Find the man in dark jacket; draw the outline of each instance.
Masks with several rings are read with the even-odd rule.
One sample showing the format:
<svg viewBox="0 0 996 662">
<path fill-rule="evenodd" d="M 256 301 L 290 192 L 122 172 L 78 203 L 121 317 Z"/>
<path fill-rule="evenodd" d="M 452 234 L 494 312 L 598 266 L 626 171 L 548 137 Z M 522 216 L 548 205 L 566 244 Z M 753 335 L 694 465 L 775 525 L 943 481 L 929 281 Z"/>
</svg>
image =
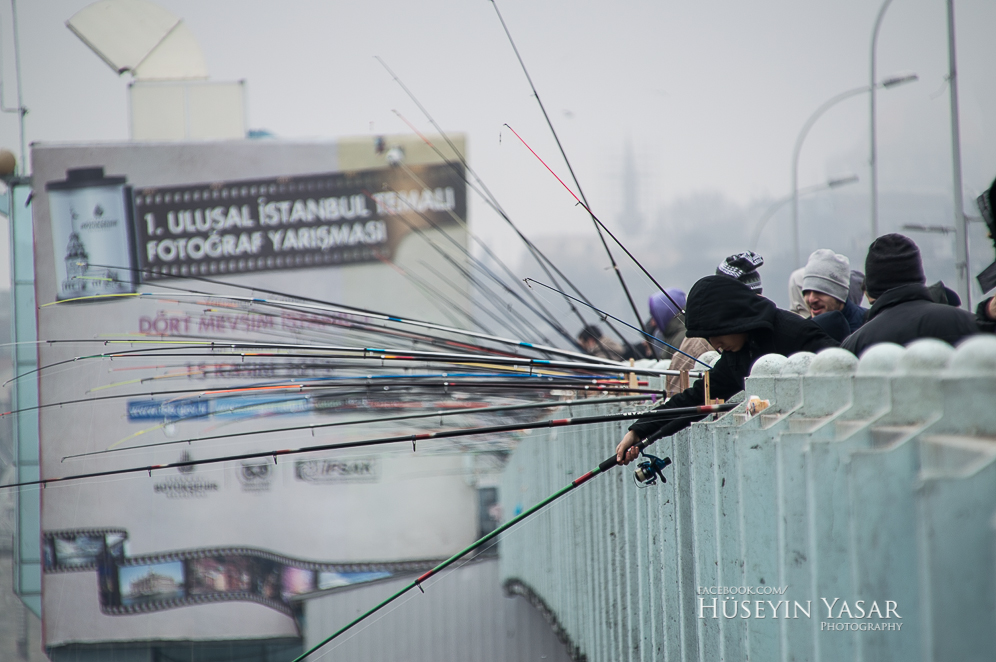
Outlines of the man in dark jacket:
<svg viewBox="0 0 996 662">
<path fill-rule="evenodd" d="M 904 345 L 919 338 L 935 338 L 953 345 L 968 336 L 979 332 L 974 315 L 955 307 L 934 302 L 927 288 L 919 249 L 911 239 L 899 234 L 889 234 L 878 238 L 871 244 L 866 260 L 866 293 L 872 303 L 865 325 L 842 342 L 842 347 L 859 356 L 873 344 L 888 342 Z"/>
<path fill-rule="evenodd" d="M 800 351 L 817 352 L 828 347 L 837 347 L 838 343 L 827 335 L 813 322 L 779 309 L 769 300 L 757 295 L 745 284 L 724 276 L 708 276 L 698 281 L 689 292 L 685 311 L 686 336 L 704 338 L 722 355 L 710 373 L 711 397 L 726 399 L 743 390 L 744 382 L 756 360 L 767 354 L 775 353 L 787 356 Z M 692 416 L 666 422 L 642 419 L 636 422 L 617 447 L 617 460 L 626 464 L 639 454 L 632 446 L 651 435 L 668 436 L 682 429 L 703 416 Z M 705 405 L 704 381 L 698 378 L 691 387 L 669 399 L 660 409 Z"/>
</svg>

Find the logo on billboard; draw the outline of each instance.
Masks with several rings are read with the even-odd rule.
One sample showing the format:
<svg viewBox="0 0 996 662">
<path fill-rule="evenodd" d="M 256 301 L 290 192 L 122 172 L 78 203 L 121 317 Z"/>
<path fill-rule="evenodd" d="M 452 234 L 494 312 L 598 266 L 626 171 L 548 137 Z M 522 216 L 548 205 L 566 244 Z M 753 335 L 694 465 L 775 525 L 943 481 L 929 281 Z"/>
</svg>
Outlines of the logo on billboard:
<svg viewBox="0 0 996 662">
<path fill-rule="evenodd" d="M 266 492 L 270 491 L 272 484 L 273 471 L 274 467 L 267 463 L 249 463 L 243 462 L 236 470 L 237 479 L 243 492 L 256 493 Z"/>
<path fill-rule="evenodd" d="M 182 474 L 190 474 L 194 472 L 196 468 L 195 465 L 178 466 L 177 470 Z M 191 454 L 187 451 L 183 451 L 180 457 L 179 462 L 189 462 L 193 460 Z"/>
<path fill-rule="evenodd" d="M 203 498 L 221 489 L 217 482 L 208 479 L 193 476 L 196 466 L 190 465 L 176 468 L 180 476 L 171 477 L 153 484 L 153 491 L 157 494 L 162 494 L 171 499 L 180 498 Z M 193 460 L 192 456 L 188 451 L 184 451 L 179 458 L 178 462 L 187 462 Z"/>
<path fill-rule="evenodd" d="M 343 460 L 337 459 L 317 459 L 299 460 L 295 462 L 294 469 L 295 480 L 316 484 L 328 484 L 352 482 L 377 482 L 380 478 L 380 463 L 379 458 Z"/>
</svg>

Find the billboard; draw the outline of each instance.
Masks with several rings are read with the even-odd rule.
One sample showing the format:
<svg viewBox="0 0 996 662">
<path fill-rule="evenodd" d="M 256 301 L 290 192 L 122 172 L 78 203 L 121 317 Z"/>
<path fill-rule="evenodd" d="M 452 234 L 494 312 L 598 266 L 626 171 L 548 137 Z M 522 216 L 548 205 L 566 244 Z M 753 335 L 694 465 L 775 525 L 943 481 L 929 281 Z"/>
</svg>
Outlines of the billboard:
<svg viewBox="0 0 996 662">
<path fill-rule="evenodd" d="M 33 145 L 34 221 L 38 339 L 39 432 L 42 478 L 362 438 L 397 431 L 397 424 L 307 429 L 312 424 L 417 408 L 471 406 L 454 395 L 351 387 L 318 391 L 263 391 L 279 381 L 362 376 L 362 369 L 307 355 L 235 355 L 190 343 L 247 340 L 289 343 L 357 342 L 357 320 L 278 304 L 293 297 L 333 302 L 443 323 L 421 289 L 401 275 L 429 261 L 464 305 L 469 295 L 464 271 L 466 188 L 459 164 L 445 162 L 420 141 L 368 138 L 325 143 L 254 141 L 184 144 Z M 296 595 L 420 570 L 471 542 L 477 531 L 477 493 L 456 446 L 413 454 L 408 447 L 375 451 L 313 453 L 293 458 L 186 467 L 115 479 L 55 484 L 42 491 L 43 589 L 46 645 L 133 640 L 264 638 L 298 636 L 293 607 Z M 289 421 L 303 429 L 275 434 L 248 434 Z M 405 155 L 403 166 L 387 164 L 385 145 Z"/>
</svg>

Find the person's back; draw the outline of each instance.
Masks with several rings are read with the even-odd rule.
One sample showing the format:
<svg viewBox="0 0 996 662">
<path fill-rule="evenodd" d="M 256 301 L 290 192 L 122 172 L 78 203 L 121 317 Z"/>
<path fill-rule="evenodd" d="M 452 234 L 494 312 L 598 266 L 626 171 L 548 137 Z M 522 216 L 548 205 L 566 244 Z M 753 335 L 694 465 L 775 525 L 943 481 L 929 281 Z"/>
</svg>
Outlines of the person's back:
<svg viewBox="0 0 996 662">
<path fill-rule="evenodd" d="M 866 349 L 875 343 L 889 342 L 903 345 L 920 338 L 933 338 L 954 344 L 966 337 L 979 332 L 974 315 L 958 308 L 935 302 L 926 286 L 919 250 L 913 240 L 898 234 L 890 234 L 877 238 L 870 247 L 866 263 L 866 276 L 865 285 L 868 298 L 872 302 L 865 325 L 846 338 L 841 346 L 859 356 Z"/>
</svg>

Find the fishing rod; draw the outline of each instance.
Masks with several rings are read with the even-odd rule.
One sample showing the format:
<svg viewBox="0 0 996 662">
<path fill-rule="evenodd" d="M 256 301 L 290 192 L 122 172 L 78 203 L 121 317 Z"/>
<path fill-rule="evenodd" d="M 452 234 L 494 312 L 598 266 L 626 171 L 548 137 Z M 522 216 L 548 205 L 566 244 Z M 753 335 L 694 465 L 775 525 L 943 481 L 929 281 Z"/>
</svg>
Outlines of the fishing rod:
<svg viewBox="0 0 996 662">
<path fill-rule="evenodd" d="M 596 404 L 604 404 L 643 401 L 649 399 L 644 395 L 638 395 L 563 401 L 563 400 L 523 404 L 482 407 L 470 407 L 451 410 L 362 419 L 356 419 L 316 425 L 287 427 L 236 433 L 228 433 L 146 444 L 141 445 L 95 451 L 64 456 L 62 461 L 157 447 L 221 439 L 253 435 L 314 429 L 431 418 L 441 418 L 445 417 L 538 409 L 568 407 Z"/>
<path fill-rule="evenodd" d="M 460 151 L 416 97 L 380 57 L 374 56 L 422 112 L 456 155 L 464 169 L 472 174 L 482 190 L 478 189 L 441 151 L 398 112 L 394 112 L 419 135 L 426 144 L 445 162 L 450 164 L 455 173 L 491 207 L 513 230 L 526 246 L 540 267 L 553 282 L 559 285 L 556 278 L 550 271 L 551 268 L 582 299 L 588 300 L 575 284 L 537 247 L 526 237 L 510 218 L 476 172 L 472 169 Z M 570 300 L 566 300 L 570 310 L 580 321 L 583 327 L 588 323 Z M 624 344 L 631 347 L 625 337 L 611 324 L 606 325 L 615 333 Z"/>
<path fill-rule="evenodd" d="M 491 297 L 498 298 L 494 291 L 484 286 L 450 255 L 424 233 L 422 229 L 412 223 L 402 215 L 397 215 L 399 219 L 420 237 L 444 259 L 448 262 L 470 282 L 474 284 L 483 292 Z M 476 261 L 465 248 L 461 246 L 441 228 L 426 215 L 409 204 L 410 208 L 444 236 L 460 248 L 471 261 Z M 550 340 L 530 323 L 515 312 L 516 316 L 545 344 L 550 344 Z M 576 342 L 564 329 L 554 326 L 555 330 L 562 334 L 566 339 L 580 349 Z M 516 294 L 499 279 L 494 279 L 509 292 Z M 398 195 L 399 200 L 404 200 L 404 196 Z M 386 190 L 398 194 L 392 188 Z"/>
<path fill-rule="evenodd" d="M 614 316 L 593 306 L 590 307 L 601 315 L 614 319 L 634 330 L 642 334 L 652 341 L 665 346 L 705 366 L 711 370 L 711 365 L 685 352 L 661 339 L 633 326 Z M 550 286 L 531 278 L 527 278 L 523 280 L 528 283 L 531 282 L 556 292 L 564 296 L 570 296 Z"/>
<path fill-rule="evenodd" d="M 23 377 L 66 364 L 98 359 L 157 357 L 194 358 L 222 356 L 272 358 L 312 358 L 339 359 L 443 362 L 460 365 L 484 363 L 488 365 L 509 366 L 521 366 L 583 370 L 591 371 L 595 370 L 653 375 L 667 374 L 667 371 L 636 367 L 618 363 L 611 367 L 603 363 L 587 363 L 523 357 L 482 356 L 478 355 L 377 348 L 362 348 L 343 346 L 320 346 L 301 344 L 223 341 L 202 341 L 202 342 L 162 343 L 171 345 L 166 347 L 145 348 L 78 356 L 42 365 L 12 377 L 4 385 Z M 104 344 L 135 344 L 135 340 L 103 340 Z M 210 351 L 210 353 L 183 353 L 197 349 Z M 254 351 L 223 351 L 227 350 L 258 350 Z"/>
<path fill-rule="evenodd" d="M 366 447 L 402 442 L 411 443 L 415 452 L 417 442 L 422 441 L 518 431 L 545 428 L 552 428 L 622 421 L 638 418 L 642 419 L 665 420 L 727 411 L 739 405 L 733 404 L 715 405 L 704 405 L 647 412 L 636 411 L 594 416 L 553 419 L 530 423 L 521 423 L 399 435 L 364 440 L 323 444 L 292 449 L 280 449 L 223 456 L 199 460 L 182 460 L 177 462 L 75 474 L 62 477 L 32 480 L 0 485 L 0 489 L 26 487 L 39 485 L 44 487 L 52 483 L 73 481 L 148 472 L 151 477 L 153 471 L 248 460 L 270 458 L 276 463 L 278 457 L 290 456 L 314 452 Z"/>
<path fill-rule="evenodd" d="M 322 315 L 322 319 L 330 326 L 335 327 L 356 328 L 365 333 L 407 338 L 414 342 L 419 341 L 432 345 L 453 346 L 480 351 L 506 353 L 494 348 L 451 339 L 378 325 L 353 319 L 346 320 L 339 315 Z M 158 283 L 157 287 L 181 292 L 202 294 L 207 297 L 212 297 L 212 293 Z M 243 310 L 247 314 L 258 315 L 285 321 L 284 315 L 259 311 Z M 291 330 L 290 335 L 295 336 L 301 334 L 302 329 L 296 328 Z M 237 286 L 243 289 L 255 290 L 259 289 L 249 286 Z M 317 320 L 308 318 L 309 323 Z M 312 316 L 317 313 L 307 313 Z M 46 341 L 31 341 L 36 343 Z M 209 310 L 207 312 L 217 312 Z M 550 352 L 541 352 L 547 354 Z"/>
<path fill-rule="evenodd" d="M 443 282 L 447 283 L 452 289 L 459 292 L 458 287 L 447 279 L 443 274 L 438 271 L 427 262 L 421 259 L 419 263 L 424 269 L 435 276 Z M 496 313 L 481 305 L 480 306 L 481 312 L 501 323 L 507 328 L 510 328 L 510 324 L 506 318 L 501 317 Z M 478 285 L 476 279 L 469 279 L 473 284 Z M 491 298 L 486 296 L 484 300 L 493 303 Z M 514 312 L 510 305 L 508 308 L 509 312 Z M 479 286 L 479 291 L 484 291 L 484 288 Z"/>
<path fill-rule="evenodd" d="M 310 431 L 313 437 L 316 429 L 363 423 L 368 421 L 347 421 L 289 426 L 236 433 L 228 433 L 181 440 L 117 448 L 121 443 L 161 429 L 168 425 L 221 416 L 243 413 L 253 414 L 253 410 L 269 407 L 279 407 L 301 403 L 307 405 L 308 409 L 300 410 L 265 411 L 255 417 L 286 414 L 321 413 L 330 411 L 337 405 L 349 404 L 355 396 L 371 397 L 372 392 L 368 388 L 364 390 L 305 395 L 295 398 L 271 399 L 181 416 L 164 416 L 164 423 L 138 431 L 111 444 L 105 450 L 64 457 L 62 461 L 72 458 L 181 443 L 283 432 Z M 652 399 L 660 394 L 659 390 L 632 386 L 624 388 L 610 388 L 603 385 L 562 385 L 560 389 L 592 393 L 610 393 L 615 392 L 640 394 L 620 397 L 598 398 L 598 402 L 616 402 Z M 504 388 L 514 388 L 520 396 L 523 390 L 551 391 L 551 384 L 499 384 L 488 390 L 500 390 Z M 533 408 L 525 405 L 514 405 L 495 408 L 461 408 L 450 411 L 448 415 Z M 394 417 L 379 417 L 368 422 L 373 422 L 442 416 L 441 409 L 427 414 L 411 414 Z M 447 394 L 462 384 L 452 383 L 416 385 L 442 387 Z M 200 400 L 193 398 L 168 401 L 181 407 L 192 405 Z M 537 405 L 551 407 L 572 406 L 574 401 L 560 401 L 559 404 Z M 418 401 L 409 403 L 418 406 Z M 224 400 L 225 396 L 214 400 Z"/>
<path fill-rule="evenodd" d="M 554 315 L 544 306 L 539 298 L 528 288 L 523 287 L 518 277 L 497 254 L 491 249 L 489 245 L 474 233 L 466 222 L 458 217 L 451 209 L 445 210 L 457 224 L 462 227 L 484 252 L 511 278 L 513 283 L 517 283 L 519 288 L 526 292 L 540 309 L 542 315 L 536 314 L 555 330 L 559 326 Z M 399 162 L 399 166 L 418 185 L 424 188 L 428 188 L 417 174 L 403 162 Z M 435 150 L 434 145 L 423 135 L 398 111 L 394 110 L 395 114 L 405 122 L 427 144 Z M 577 341 L 571 336 L 571 343 L 577 347 Z M 464 181 L 470 186 L 469 182 L 463 177 Z M 474 189 L 480 196 L 480 192 Z"/>
<path fill-rule="evenodd" d="M 417 588 L 424 594 L 422 584 L 474 550 L 478 549 L 498 536 L 600 474 L 607 472 L 619 464 L 614 454 L 597 466 L 554 493 L 522 512 L 420 576 L 379 603 L 355 618 L 297 657 L 291 662 L 300 662 L 375 613 L 413 589 Z M 648 485 L 656 484 L 657 479 L 667 482 L 661 471 L 672 463 L 669 457 L 659 458 L 644 453 L 645 460 L 641 462 L 637 469 L 636 477 L 639 482 Z M 635 445 L 641 451 L 652 442 L 648 439 Z"/>
<path fill-rule="evenodd" d="M 481 189 L 467 178 L 463 171 L 459 169 L 423 134 L 397 110 L 392 110 L 412 131 L 459 175 L 468 187 L 480 196 L 482 200 L 506 221 L 523 242 L 537 263 L 551 280 L 559 285 L 555 276 L 550 271 L 550 267 L 555 270 L 579 296 L 584 296 L 572 282 L 557 268 L 555 264 L 526 237 L 511 220 L 478 175 L 473 170 L 452 141 L 404 84 L 384 62 L 377 57 L 381 64 L 423 112 L 451 148 L 466 171 L 474 176 Z M 512 273 L 485 244 L 475 237 L 476 241 L 495 259 L 503 265 L 507 273 L 511 274 L 514 281 L 519 282 L 519 278 Z M 588 323 L 570 301 L 566 300 L 571 311 L 576 315 L 583 326 Z M 528 293 L 548 316 L 553 317 L 547 309 L 540 303 L 533 292 Z M 612 330 L 625 342 L 624 338 L 613 328 Z M 572 339 L 574 346 L 579 346 L 576 340 Z"/>
<path fill-rule="evenodd" d="M 369 395 L 372 387 L 407 388 L 433 388 L 452 389 L 476 387 L 482 390 L 522 389 L 531 390 L 556 389 L 606 393 L 617 390 L 655 395 L 660 395 L 659 389 L 641 387 L 642 382 L 633 387 L 622 381 L 591 380 L 563 381 L 552 382 L 553 378 L 545 375 L 532 375 L 537 379 L 547 379 L 546 383 L 478 381 L 474 382 L 447 377 L 436 383 L 424 381 L 399 381 L 385 382 L 375 376 L 365 377 L 311 378 L 318 383 L 309 384 L 300 379 L 290 382 L 258 386 L 206 389 L 202 388 L 172 389 L 124 393 L 65 400 L 28 406 L 0 413 L 0 418 L 23 413 L 51 408 L 125 399 L 156 398 L 171 397 L 171 402 L 204 398 L 216 400 L 243 397 L 247 394 L 275 394 L 281 391 L 294 391 L 307 394 L 308 398 L 324 397 L 322 391 L 327 395 L 341 398 L 353 395 Z M 350 379 L 354 383 L 326 383 L 331 379 L 345 380 Z M 531 375 L 521 375 L 527 379 Z"/>
<path fill-rule="evenodd" d="M 62 343 L 73 344 L 92 342 L 106 346 L 110 344 L 147 345 L 141 348 L 77 356 L 46 364 L 13 377 L 9 382 L 39 371 L 89 359 L 140 358 L 157 357 L 184 358 L 192 356 L 196 358 L 215 358 L 221 356 L 239 357 L 244 363 L 245 356 L 265 358 L 323 358 L 324 362 L 307 366 L 329 370 L 345 368 L 377 367 L 376 364 L 328 363 L 332 359 L 367 361 L 380 361 L 383 368 L 386 360 L 453 364 L 468 367 L 489 368 L 527 366 L 530 374 L 545 375 L 557 373 L 537 367 L 546 365 L 562 370 L 603 371 L 607 370 L 655 376 L 678 374 L 674 371 L 617 364 L 613 366 L 573 362 L 532 359 L 525 357 L 463 354 L 372 348 L 321 346 L 302 344 L 243 342 L 204 340 L 167 341 L 129 338 L 123 339 L 45 341 L 50 344 Z M 227 349 L 289 349 L 312 350 L 304 354 L 248 352 L 223 352 Z M 207 349 L 210 353 L 180 354 L 179 350 Z M 238 364 L 229 364 L 236 372 L 241 369 Z M 158 379 L 167 376 L 153 376 L 142 381 Z M 294 364 L 294 369 L 301 369 L 301 364 Z M 332 350 L 345 353 L 332 354 Z M 325 355 L 315 355 L 319 350 Z"/>
<path fill-rule="evenodd" d="M 600 240 L 629 303 L 637 321 L 642 326 L 642 319 L 613 255 L 602 233 L 602 225 L 591 212 L 581 186 L 568 158 L 556 131 L 513 39 L 495 1 L 491 0 L 493 6 L 516 57 L 521 67 L 548 126 L 581 197 L 584 201 L 584 207 L 590 214 Z"/>
<path fill-rule="evenodd" d="M 357 314 L 385 321 L 415 326 L 487 340 L 501 344 L 525 348 L 538 352 L 555 354 L 615 365 L 619 362 L 554 347 L 491 335 L 393 315 L 341 304 L 315 303 L 298 303 L 290 301 L 277 301 L 265 298 L 230 295 L 185 293 L 167 294 L 156 292 L 139 292 L 133 293 L 89 295 L 42 304 L 39 308 L 82 301 L 114 300 L 118 298 L 142 298 L 163 299 L 180 303 L 179 297 L 203 297 L 238 302 L 251 305 L 255 304 L 274 307 L 280 309 L 317 311 L 325 313 Z M 254 287 L 232 285 L 236 287 L 269 293 L 275 292 Z M 317 301 L 304 297 L 295 297 L 305 301 Z"/>
<path fill-rule="evenodd" d="M 316 330 L 294 327 L 282 334 L 273 334 L 278 336 L 285 335 L 296 337 L 305 336 L 325 343 L 331 338 L 365 337 L 372 336 L 379 338 L 384 336 L 411 341 L 415 347 L 419 342 L 433 347 L 454 348 L 503 355 L 516 355 L 507 351 L 458 340 L 390 327 L 356 319 L 346 319 L 337 315 L 323 315 L 302 320 L 309 326 L 320 321 L 323 329 Z M 251 314 L 262 315 L 284 322 L 288 321 L 283 314 L 258 311 L 246 311 Z M 488 334 L 495 333 L 475 319 L 472 321 Z M 464 309 L 459 309 L 466 316 L 470 316 Z M 296 318 L 290 318 L 291 323 L 298 322 Z M 264 333 L 268 330 L 257 330 L 256 333 Z M 456 305 L 450 300 L 450 305 Z"/>
<path fill-rule="evenodd" d="M 434 229 L 447 239 L 470 260 L 472 264 L 491 278 L 507 292 L 523 304 L 560 334 L 570 343 L 579 349 L 581 348 L 575 339 L 560 325 L 551 320 L 546 318 L 481 262 L 476 258 L 462 245 L 450 236 L 448 232 L 428 216 L 413 206 L 407 199 L 388 187 L 386 190 L 396 194 L 407 206 Z M 400 219 L 435 249 L 445 259 L 469 280 L 483 290 L 483 286 L 461 265 L 456 262 L 451 256 L 440 248 L 419 229 L 401 215 Z M 509 311 L 514 314 L 535 333 L 543 342 L 550 344 L 549 339 L 509 306 Z M 487 293 L 492 297 L 497 298 L 493 291 L 488 288 Z"/>
<path fill-rule="evenodd" d="M 470 313 L 454 302 L 445 297 L 439 289 L 431 285 L 423 279 L 410 272 L 384 256 L 378 256 L 379 260 L 390 267 L 403 277 L 411 282 L 423 291 L 423 295 L 435 304 L 438 309 L 455 325 L 460 325 L 459 321 L 444 308 L 440 304 L 444 302 L 468 321 L 486 333 L 491 334 L 495 333 L 476 320 Z M 439 301 L 433 301 L 429 294 L 433 295 Z"/>
<path fill-rule="evenodd" d="M 658 288 L 673 305 L 678 312 L 683 313 L 684 311 L 671 296 L 666 290 L 642 265 L 622 243 L 622 242 L 615 237 L 594 214 L 590 209 L 585 201 L 577 196 L 550 167 L 524 140 L 508 123 L 504 124 L 541 163 L 564 187 L 584 209 L 588 212 L 591 217 L 599 226 L 603 227 L 612 238 L 626 253 L 631 259 Z"/>
</svg>

